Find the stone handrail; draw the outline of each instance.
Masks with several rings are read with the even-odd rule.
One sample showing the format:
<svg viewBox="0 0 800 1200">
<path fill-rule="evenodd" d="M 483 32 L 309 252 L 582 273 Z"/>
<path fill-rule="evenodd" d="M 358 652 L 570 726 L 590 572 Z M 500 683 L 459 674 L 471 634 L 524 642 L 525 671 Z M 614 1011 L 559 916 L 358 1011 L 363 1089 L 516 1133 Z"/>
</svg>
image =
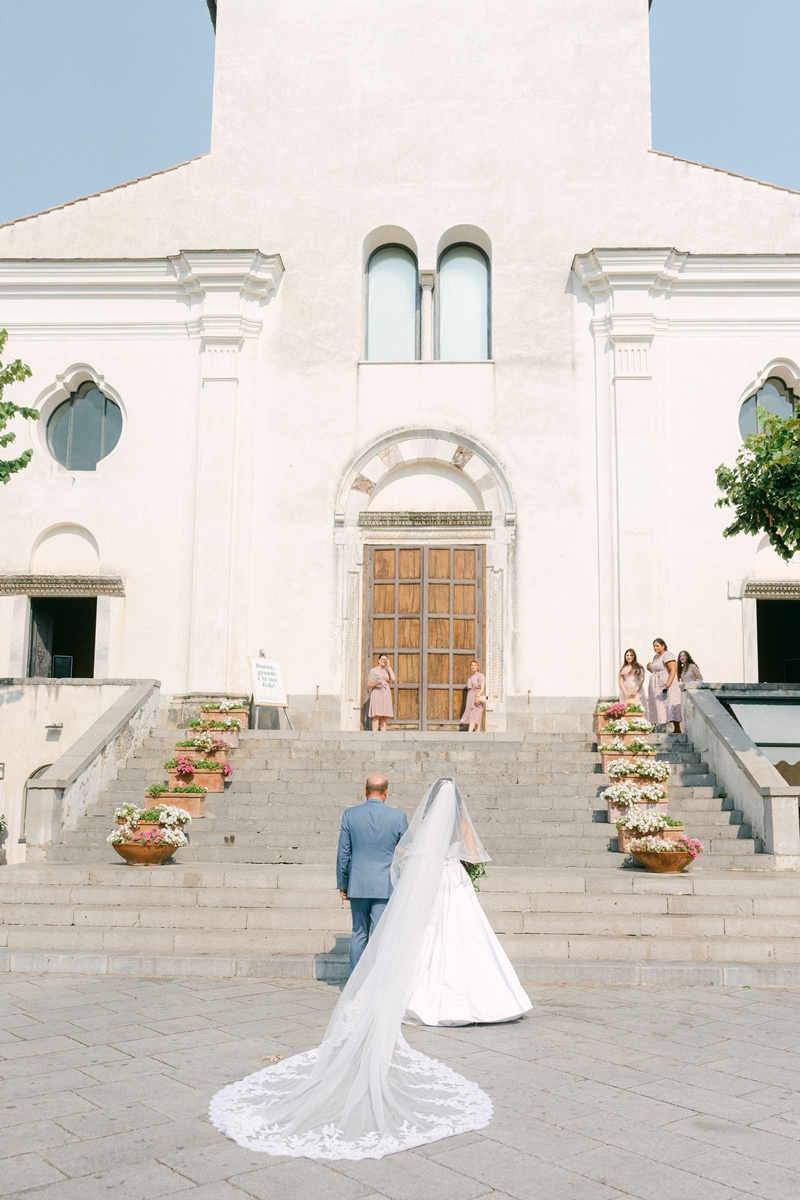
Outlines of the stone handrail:
<svg viewBox="0 0 800 1200">
<path fill-rule="evenodd" d="M 153 727 L 159 703 L 160 681 L 142 680 L 129 687 L 51 767 L 40 776 L 28 781 L 28 805 L 26 825 L 27 860 L 46 860 L 50 848 L 62 840 L 62 830 L 75 828 L 78 820 L 106 784 L 115 777 L 120 763 L 134 746 Z"/>
<path fill-rule="evenodd" d="M 718 780 L 752 828 L 754 836 L 762 840 L 764 851 L 775 856 L 775 866 L 780 869 L 800 869 L 800 787 L 789 785 L 738 723 L 728 712 L 706 683 L 683 684 L 685 730 L 696 749 L 708 763 Z"/>
</svg>

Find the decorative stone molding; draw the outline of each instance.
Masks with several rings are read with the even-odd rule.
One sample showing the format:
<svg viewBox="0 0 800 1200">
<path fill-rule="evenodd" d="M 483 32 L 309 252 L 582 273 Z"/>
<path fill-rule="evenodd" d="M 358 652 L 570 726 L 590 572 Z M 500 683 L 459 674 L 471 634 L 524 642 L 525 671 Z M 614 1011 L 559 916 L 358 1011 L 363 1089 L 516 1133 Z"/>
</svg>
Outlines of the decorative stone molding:
<svg viewBox="0 0 800 1200">
<path fill-rule="evenodd" d="M 454 527 L 491 528 L 493 521 L 492 512 L 398 512 L 364 512 L 359 514 L 358 525 L 365 528 L 398 527 Z"/>
<path fill-rule="evenodd" d="M 496 568 L 487 573 L 487 613 L 486 674 L 489 701 L 498 702 L 502 697 L 504 625 L 503 582 L 503 571 Z"/>
<path fill-rule="evenodd" d="M 359 571 L 348 571 L 346 582 L 345 613 L 346 634 L 345 657 L 345 694 L 347 702 L 351 704 L 357 702 L 359 689 L 360 602 L 361 578 Z"/>
<path fill-rule="evenodd" d="M 613 336 L 609 337 L 614 349 L 614 379 L 652 379 L 652 372 L 650 364 L 650 350 L 652 342 L 652 336 L 634 338 Z"/>
<path fill-rule="evenodd" d="M 800 599 L 800 581 L 763 581 L 754 580 L 744 582 L 744 598 L 763 599 Z"/>
<path fill-rule="evenodd" d="M 116 596 L 123 597 L 125 593 L 123 579 L 116 577 L 67 575 L 63 576 L 23 574 L 11 575 L 0 575 L 0 595 L 26 595 L 32 597 L 75 597 Z"/>
</svg>

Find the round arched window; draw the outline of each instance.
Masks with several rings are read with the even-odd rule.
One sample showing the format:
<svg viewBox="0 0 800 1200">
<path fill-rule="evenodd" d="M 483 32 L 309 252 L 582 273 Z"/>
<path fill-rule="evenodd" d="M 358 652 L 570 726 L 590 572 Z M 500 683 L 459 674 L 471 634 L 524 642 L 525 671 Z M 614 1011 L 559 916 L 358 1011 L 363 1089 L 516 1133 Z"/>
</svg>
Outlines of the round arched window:
<svg viewBox="0 0 800 1200">
<path fill-rule="evenodd" d="M 794 416 L 798 402 L 797 395 L 778 377 L 770 377 L 756 393 L 745 400 L 741 407 L 739 417 L 739 426 L 742 437 L 762 431 L 757 409 L 762 408 L 775 415 L 785 419 Z"/>
<path fill-rule="evenodd" d="M 48 421 L 47 430 L 48 446 L 55 459 L 70 471 L 94 471 L 97 463 L 111 452 L 119 442 L 122 426 L 122 416 L 119 406 L 102 392 L 93 382 L 87 380 L 69 398 L 57 407 Z"/>
</svg>

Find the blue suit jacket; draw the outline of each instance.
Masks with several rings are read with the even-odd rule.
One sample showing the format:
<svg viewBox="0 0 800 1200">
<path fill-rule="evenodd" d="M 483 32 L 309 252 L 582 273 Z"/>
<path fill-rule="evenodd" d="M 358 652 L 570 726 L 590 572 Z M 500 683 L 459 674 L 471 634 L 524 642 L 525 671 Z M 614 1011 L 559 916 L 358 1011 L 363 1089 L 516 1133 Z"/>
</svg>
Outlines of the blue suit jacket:
<svg viewBox="0 0 800 1200">
<path fill-rule="evenodd" d="M 357 806 L 347 809 L 343 814 L 337 854 L 337 887 L 346 890 L 349 898 L 388 898 L 391 892 L 390 869 L 395 847 L 409 825 L 404 811 L 388 806 L 376 799 L 370 799 Z"/>
</svg>

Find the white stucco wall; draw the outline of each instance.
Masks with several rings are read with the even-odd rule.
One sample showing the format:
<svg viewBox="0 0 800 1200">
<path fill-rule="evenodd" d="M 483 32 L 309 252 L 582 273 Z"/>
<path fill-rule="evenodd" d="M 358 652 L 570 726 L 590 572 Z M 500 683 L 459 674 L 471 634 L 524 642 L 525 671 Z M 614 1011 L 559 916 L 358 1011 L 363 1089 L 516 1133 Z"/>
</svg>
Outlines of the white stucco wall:
<svg viewBox="0 0 800 1200">
<path fill-rule="evenodd" d="M 0 325 L 10 328 L 10 351 L 31 364 L 34 378 L 15 388 L 15 399 L 44 405 L 72 364 L 87 364 L 120 396 L 126 423 L 118 446 L 93 474 L 70 474 L 53 463 L 34 429 L 35 460 L 2 495 L 11 531 L 0 547 L 0 573 L 30 570 L 32 547 L 44 531 L 65 521 L 87 529 L 99 547 L 100 573 L 123 576 L 125 597 L 107 597 L 107 674 L 158 675 L 166 692 L 246 689 L 245 656 L 262 648 L 281 660 L 289 694 L 342 698 L 347 667 L 348 576 L 356 571 L 363 539 L 354 526 L 336 524 L 337 498 L 352 466 L 373 447 L 431 431 L 476 445 L 501 477 L 509 497 L 491 541 L 503 588 L 498 614 L 503 696 L 591 695 L 613 689 L 620 648 L 633 643 L 642 657 L 655 634 L 692 650 L 707 678 L 737 680 L 749 671 L 744 600 L 729 599 L 729 582 L 757 576 L 756 539 L 724 541 L 712 470 L 738 449 L 737 406 L 746 389 L 775 357 L 800 362 L 800 270 L 790 256 L 800 244 L 800 196 L 650 152 L 647 0 L 472 0 L 316 3 L 311 0 L 226 0 L 219 13 L 212 153 L 172 171 L 0 229 Z M 384 229 L 407 231 L 423 270 L 434 270 L 448 231 L 468 225 L 491 251 L 493 363 L 363 364 L 364 260 Z M 20 673 L 26 651 L 25 602 L 0 600 L 0 670 Z M 593 290 L 570 267 L 595 247 L 645 247 Z M 649 378 L 618 371 L 614 355 L 625 333 L 648 339 Z M 218 252 L 228 274 L 208 261 L 189 269 L 175 256 L 194 247 Z M 650 262 L 679 251 L 665 283 Z M 772 564 L 779 578 L 799 578 L 798 568 Z M 255 247 L 270 265 L 251 266 Z"/>
</svg>

